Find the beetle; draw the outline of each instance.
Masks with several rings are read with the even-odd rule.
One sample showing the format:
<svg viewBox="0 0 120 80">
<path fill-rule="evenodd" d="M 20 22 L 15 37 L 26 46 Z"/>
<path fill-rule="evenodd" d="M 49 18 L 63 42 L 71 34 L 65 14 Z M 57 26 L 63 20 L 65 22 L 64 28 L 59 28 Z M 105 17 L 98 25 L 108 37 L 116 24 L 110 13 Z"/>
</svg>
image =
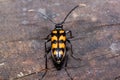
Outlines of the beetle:
<svg viewBox="0 0 120 80">
<path fill-rule="evenodd" d="M 46 40 L 45 45 L 45 52 L 46 52 L 45 56 L 46 62 L 45 61 L 46 68 L 42 70 L 46 70 L 46 71 L 42 77 L 43 79 L 45 75 L 47 72 L 47 68 L 48 70 L 47 65 L 47 56 L 49 52 L 50 54 L 50 50 L 53 55 L 54 51 L 52 53 L 52 49 L 53 50 L 55 46 L 52 47 L 52 44 L 51 47 L 52 48 L 47 48 L 47 45 L 46 45 L 48 42 L 52 42 L 50 43 L 53 44 L 57 43 L 54 41 L 59 41 L 60 36 L 61 36 L 62 35 L 64 37 L 64 39 L 63 37 L 61 41 L 63 41 L 60 43 L 64 43 L 65 44 L 63 49 L 65 49 L 65 50 L 61 52 L 64 52 L 65 56 L 61 58 L 63 58 L 64 59 L 59 59 L 58 61 L 55 59 L 54 58 L 56 57 L 52 56 L 53 62 L 55 65 L 57 69 L 57 70 L 61 70 L 63 65 L 63 63 L 65 63 L 65 67 L 68 67 L 67 66 L 67 62 L 68 58 L 67 49 L 66 42 L 70 43 L 71 44 L 70 41 L 69 38 L 68 38 L 65 36 L 69 33 L 71 39 L 72 37 L 72 32 L 70 31 L 65 31 L 63 28 L 63 23 L 61 24 L 60 22 L 59 24 L 55 24 L 55 29 L 51 31 L 51 34 L 50 34 L 45 38 Z M 71 56 L 72 56 L 74 57 L 73 58 L 77 59 L 73 56 L 73 55 L 72 46 L 72 44 L 71 46 L 71 52 L 72 52 Z M 24 77 L 27 76 L 32 75 L 30 74 L 35 74 L 36 72 L 32 73 L 31 73 L 24 76 Z M 60 35 L 59 36 L 58 38 L 58 35 L 55 35 L 56 33 L 57 30 L 58 32 L 57 33 L 61 34 L 60 33 L 62 33 L 61 35 Z M 72 79 L 67 71 L 67 69 L 65 68 L 66 71 L 68 75 L 71 79 L 72 80 Z M 120 76 L 116 77 L 115 76 L 115 80 L 119 79 L 120 77 Z M 113 26 L 117 24 L 115 24 L 110 24 L 110 26 Z M 55 40 L 56 38 L 52 36 L 55 36 L 57 37 L 57 40 Z M 103 26 L 109 26 L 107 25 L 100 25 Z M 62 32 L 65 32 L 65 34 L 64 36 L 63 33 Z M 59 52 L 59 48 L 58 47 L 58 51 L 56 50 L 58 52 Z M 15 80 L 20 78 L 18 77 L 19 78 L 15 78 Z M 50 40 L 53 39 L 53 42 Z M 52 35 L 53 32 L 55 34 Z M 91 60 L 90 58 L 88 61 Z M 65 22 L 64 20 L 63 22 Z"/>
<path fill-rule="evenodd" d="M 79 58 L 77 58 L 73 56 L 73 54 L 72 45 L 70 41 L 70 40 L 68 40 L 74 36 L 72 36 L 72 31 L 68 30 L 70 31 L 65 31 L 63 28 L 63 23 L 64 25 L 65 21 L 69 15 L 70 15 L 72 11 L 76 9 L 78 7 L 80 7 L 78 5 L 74 7 L 66 16 L 62 22 L 56 24 L 57 23 L 54 23 L 49 17 L 48 19 L 55 24 L 55 28 L 51 31 L 51 33 L 44 39 L 46 39 L 45 44 L 45 70 L 46 70 L 44 74 L 41 79 L 44 79 L 42 78 L 46 75 L 48 67 L 47 66 L 47 56 L 51 51 L 51 54 L 52 60 L 57 70 L 61 70 L 61 69 L 64 63 L 65 67 L 68 67 L 67 66 L 68 56 L 67 52 L 68 50 L 66 44 L 67 41 L 69 43 L 71 48 L 70 47 L 71 51 L 71 57 L 77 60 L 82 60 Z M 51 42 L 51 47 L 49 48 L 47 48 L 47 43 L 50 42 Z M 72 79 L 69 74 L 66 68 L 65 68 L 65 72 L 66 70 L 67 74 L 71 79 L 72 80 Z M 66 35 L 69 34 L 70 38 L 69 36 L 69 39 L 68 39 Z"/>
<path fill-rule="evenodd" d="M 42 69 L 46 71 L 45 72 L 39 80 L 42 80 L 46 74 L 48 69 L 47 63 L 48 59 L 47 60 L 47 56 L 51 51 L 51 54 L 52 60 L 57 70 L 61 70 L 64 63 L 66 74 L 67 72 L 68 78 L 69 76 L 71 80 L 73 80 L 69 73 L 68 74 L 67 68 L 68 54 L 67 55 L 68 47 L 66 46 L 66 42 L 67 42 L 69 43 L 71 48 L 70 47 L 71 51 L 71 57 L 76 60 L 80 60 L 81 62 L 81 59 L 79 58 L 74 57 L 73 54 L 72 45 L 69 39 L 72 38 L 73 38 L 72 33 L 72 31 L 68 30 L 70 31 L 67 31 L 63 29 L 63 25 L 65 22 L 65 21 L 71 13 L 73 11 L 80 6 L 78 5 L 76 6 L 72 9 L 70 11 L 66 16 L 62 22 L 58 23 L 53 22 L 50 18 L 42 13 L 39 13 L 43 16 L 44 16 L 54 24 L 55 24 L 55 27 L 51 32 L 46 38 L 43 39 L 47 40 L 45 42 L 45 57 L 44 55 L 45 59 L 45 69 Z M 14 80 L 27 76 L 34 74 L 36 74 L 36 72 L 34 72 L 23 76 L 14 78 L 13 80 Z M 51 46 L 47 48 L 47 43 L 50 42 L 51 42 Z M 67 34 L 69 34 L 69 37 L 67 37 Z"/>
</svg>

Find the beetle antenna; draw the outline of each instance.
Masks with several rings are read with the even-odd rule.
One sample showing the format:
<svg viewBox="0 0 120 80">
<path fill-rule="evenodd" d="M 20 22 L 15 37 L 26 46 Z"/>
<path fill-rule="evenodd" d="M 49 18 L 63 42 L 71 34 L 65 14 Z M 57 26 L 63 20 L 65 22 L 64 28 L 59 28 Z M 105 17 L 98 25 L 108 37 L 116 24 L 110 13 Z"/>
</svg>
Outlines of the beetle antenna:
<svg viewBox="0 0 120 80">
<path fill-rule="evenodd" d="M 43 13 L 40 12 L 41 15 L 46 17 L 49 21 L 56 25 L 56 24 L 52 19 L 51 20 L 49 16 L 48 18 L 48 16 L 43 14 Z"/>
<path fill-rule="evenodd" d="M 64 24 L 64 23 L 67 18 L 71 13 L 71 12 L 77 8 L 78 7 L 80 6 L 78 5 L 76 6 L 68 13 L 64 19 L 60 24 Z"/>
</svg>

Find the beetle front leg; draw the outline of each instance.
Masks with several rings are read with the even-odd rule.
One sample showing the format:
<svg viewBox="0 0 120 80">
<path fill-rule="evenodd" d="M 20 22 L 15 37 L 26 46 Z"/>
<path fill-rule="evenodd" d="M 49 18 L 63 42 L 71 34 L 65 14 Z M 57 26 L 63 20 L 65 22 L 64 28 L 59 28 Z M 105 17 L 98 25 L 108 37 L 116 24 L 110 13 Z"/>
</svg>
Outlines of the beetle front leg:
<svg viewBox="0 0 120 80">
<path fill-rule="evenodd" d="M 70 37 L 68 38 L 73 38 L 72 33 L 72 31 L 68 30 L 70 31 L 66 31 L 66 34 L 70 33 L 69 34 Z"/>
<path fill-rule="evenodd" d="M 48 40 L 50 38 L 51 34 L 49 34 L 49 36 L 48 34 L 46 38 L 43 39 Z"/>
</svg>

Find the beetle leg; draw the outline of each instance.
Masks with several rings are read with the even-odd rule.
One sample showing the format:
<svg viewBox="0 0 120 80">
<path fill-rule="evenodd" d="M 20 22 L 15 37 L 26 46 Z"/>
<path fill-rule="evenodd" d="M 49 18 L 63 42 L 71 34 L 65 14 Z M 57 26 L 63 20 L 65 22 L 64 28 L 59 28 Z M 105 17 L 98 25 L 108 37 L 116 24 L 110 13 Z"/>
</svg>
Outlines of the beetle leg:
<svg viewBox="0 0 120 80">
<path fill-rule="evenodd" d="M 72 31 L 68 30 L 70 31 L 66 31 L 66 34 L 70 33 L 69 34 L 70 37 L 68 38 L 73 38 L 72 33 Z"/>
<path fill-rule="evenodd" d="M 48 39 L 45 43 L 45 53 L 49 53 L 51 49 L 52 48 L 48 48 L 48 50 L 46 44 L 52 39 Z"/>
<path fill-rule="evenodd" d="M 46 44 L 52 39 L 48 39 L 45 43 L 45 72 L 42 76 L 41 79 L 38 80 L 42 80 L 46 74 L 47 72 L 48 67 L 47 66 L 47 54 L 50 52 L 51 48 L 47 49 Z"/>
<path fill-rule="evenodd" d="M 74 80 L 73 79 L 70 75 L 67 69 L 67 65 L 68 59 L 68 55 L 66 55 L 65 59 L 66 57 L 65 62 L 65 70 L 68 76 L 69 78 L 70 76 L 70 80 Z"/>
<path fill-rule="evenodd" d="M 73 55 L 72 44 L 71 44 L 70 40 L 67 39 L 67 41 L 70 45 L 71 49 L 71 57 L 76 60 L 80 60 L 81 62 L 81 59 L 79 58 L 74 57 Z"/>
<path fill-rule="evenodd" d="M 45 72 L 42 76 L 41 79 L 38 80 L 42 80 L 45 76 L 47 72 L 47 55 L 45 55 Z"/>
<path fill-rule="evenodd" d="M 50 38 L 51 34 L 49 34 L 49 36 L 48 34 L 46 38 L 43 39 L 48 40 Z"/>
<path fill-rule="evenodd" d="M 42 75 L 41 79 L 38 80 L 42 80 L 45 76 L 47 72 L 47 68 L 48 70 L 47 65 L 47 54 L 49 53 L 46 53 L 45 56 L 45 73 Z"/>
</svg>

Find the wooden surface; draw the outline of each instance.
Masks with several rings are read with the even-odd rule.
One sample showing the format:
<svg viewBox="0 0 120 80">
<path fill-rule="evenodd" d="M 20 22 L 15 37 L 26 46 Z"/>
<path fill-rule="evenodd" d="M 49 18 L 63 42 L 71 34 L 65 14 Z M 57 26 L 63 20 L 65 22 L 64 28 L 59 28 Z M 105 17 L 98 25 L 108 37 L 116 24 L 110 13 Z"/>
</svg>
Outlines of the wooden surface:
<svg viewBox="0 0 120 80">
<path fill-rule="evenodd" d="M 77 61 L 73 59 L 69 56 L 68 67 L 68 73 L 69 71 L 71 77 L 75 80 L 113 80 L 117 77 L 120 76 L 120 45 L 120 9 L 119 11 L 120 5 L 120 1 L 118 0 L 65 0 L 28 0 L 0 0 L 0 80 L 12 80 L 17 77 L 19 77 L 35 72 L 36 74 L 31 75 L 21 78 L 17 79 L 20 80 L 37 80 L 41 77 L 44 72 L 45 71 L 43 71 L 39 72 L 41 70 L 44 69 L 45 65 L 44 53 L 44 42 L 45 42 L 42 38 L 46 37 L 54 27 L 54 24 L 53 24 L 45 17 L 40 14 L 40 12 L 46 15 L 51 18 L 51 19 L 57 23 L 62 21 L 66 15 L 74 6 L 79 5 L 81 6 L 75 10 L 69 17 L 64 25 L 64 29 L 67 30 L 71 30 L 73 33 L 74 38 L 70 40 L 73 45 L 74 56 L 82 59 L 82 61 Z M 46 75 L 43 80 L 68 80 L 70 79 L 63 68 L 62 70 L 58 71 L 55 69 L 50 69 Z M 50 68 L 54 67 L 50 58 L 48 62 L 48 67 Z M 70 54 L 70 51 L 68 51 L 68 54 Z"/>
</svg>

